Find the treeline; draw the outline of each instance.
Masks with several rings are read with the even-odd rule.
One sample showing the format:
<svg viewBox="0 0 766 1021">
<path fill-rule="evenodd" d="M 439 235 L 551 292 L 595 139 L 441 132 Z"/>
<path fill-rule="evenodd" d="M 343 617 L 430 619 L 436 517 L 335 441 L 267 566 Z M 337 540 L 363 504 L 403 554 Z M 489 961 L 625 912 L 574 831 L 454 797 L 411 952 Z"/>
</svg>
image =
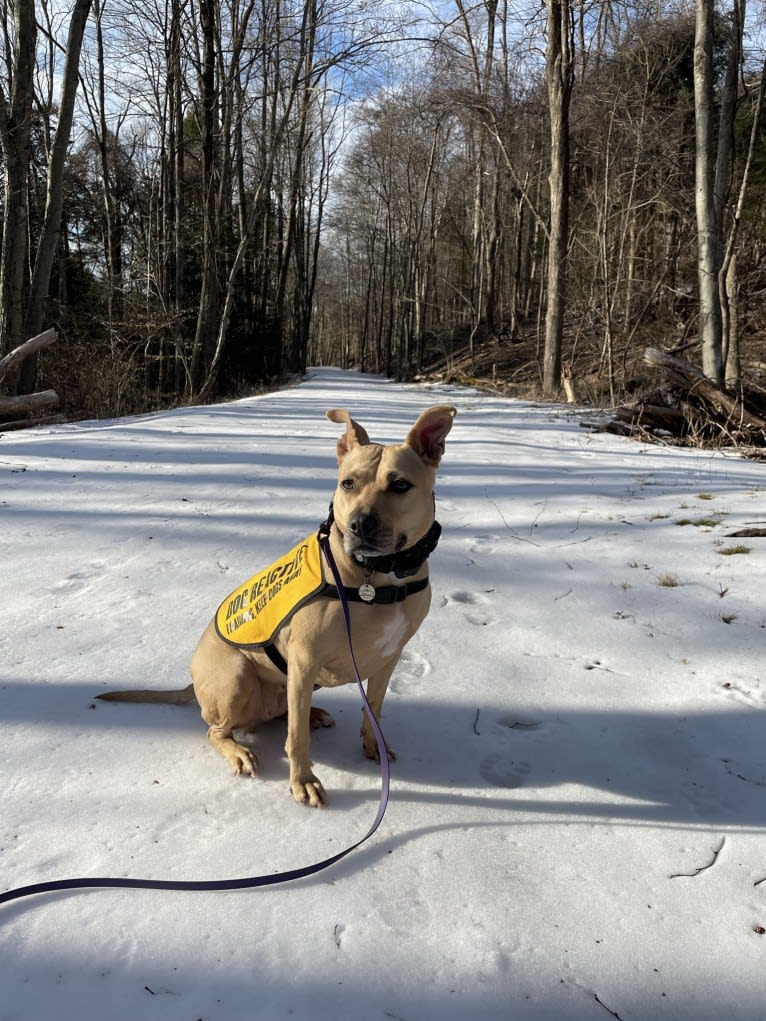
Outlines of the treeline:
<svg viewBox="0 0 766 1021">
<path fill-rule="evenodd" d="M 763 54 L 745 47 L 744 3 L 710 14 L 706 39 L 694 4 L 549 4 L 538 26 L 539 60 L 531 44 L 525 49 L 501 4 L 488 2 L 467 9 L 457 0 L 455 19 L 443 30 L 429 62 L 397 87 L 369 99 L 356 116 L 356 131 L 338 185 L 333 220 L 336 290 L 325 325 L 328 358 L 346 357 L 388 371 L 447 361 L 457 353 L 532 341 L 538 379 L 548 393 L 557 393 L 563 369 L 595 375 L 613 400 L 630 380 L 646 340 L 689 352 L 717 382 L 738 383 L 749 340 L 764 332 L 764 191 L 766 168 L 763 99 Z M 700 276 L 713 282 L 715 294 L 700 292 Z M 700 134 L 702 114 L 709 117 L 707 136 Z"/>
<path fill-rule="evenodd" d="M 45 328 L 56 327 L 59 343 L 24 364 L 14 386 L 24 392 L 55 385 L 71 414 L 116 414 L 243 391 L 320 361 L 403 375 L 481 353 L 526 344 L 542 389 L 555 395 L 566 372 L 595 375 L 616 399 L 648 334 L 652 344 L 689 350 L 711 379 L 739 383 L 744 357 L 765 331 L 763 53 L 748 49 L 745 0 L 726 4 L 564 0 L 512 5 L 495 0 L 439 8 L 334 0 L 1 0 L 5 53 L 0 69 L 0 131 L 4 214 L 0 282 L 0 357 Z"/>
</svg>

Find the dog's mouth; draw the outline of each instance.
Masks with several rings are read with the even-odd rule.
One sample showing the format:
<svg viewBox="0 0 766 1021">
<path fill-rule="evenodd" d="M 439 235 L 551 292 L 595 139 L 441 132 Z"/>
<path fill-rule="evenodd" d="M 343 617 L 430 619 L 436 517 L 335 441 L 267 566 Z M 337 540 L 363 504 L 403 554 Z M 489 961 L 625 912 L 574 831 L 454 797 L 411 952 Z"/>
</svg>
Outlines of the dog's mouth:
<svg viewBox="0 0 766 1021">
<path fill-rule="evenodd" d="M 375 542 L 369 540 L 361 540 L 354 536 L 346 533 L 343 540 L 345 552 L 350 555 L 364 557 L 387 556 L 397 551 L 389 543 Z"/>
<path fill-rule="evenodd" d="M 407 536 L 403 534 L 397 536 L 389 530 L 378 530 L 375 534 L 359 535 L 351 531 L 342 532 L 344 549 L 348 555 L 360 558 L 375 557 L 384 557 L 393 555 L 403 549 L 407 542 Z"/>
<path fill-rule="evenodd" d="M 370 556 L 382 554 L 384 552 L 380 547 L 368 544 L 358 544 L 350 543 L 353 549 L 353 553 L 366 556 Z"/>
</svg>

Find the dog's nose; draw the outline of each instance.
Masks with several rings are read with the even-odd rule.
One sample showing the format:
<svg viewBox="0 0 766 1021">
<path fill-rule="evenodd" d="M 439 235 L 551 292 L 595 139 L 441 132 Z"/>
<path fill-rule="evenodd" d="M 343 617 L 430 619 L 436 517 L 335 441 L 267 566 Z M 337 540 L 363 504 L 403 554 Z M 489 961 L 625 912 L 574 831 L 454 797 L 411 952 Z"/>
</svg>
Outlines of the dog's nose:
<svg viewBox="0 0 766 1021">
<path fill-rule="evenodd" d="M 373 513 L 367 514 L 360 514 L 349 521 L 349 528 L 352 534 L 361 540 L 368 540 L 374 537 L 379 526 L 379 519 L 377 514 Z"/>
</svg>

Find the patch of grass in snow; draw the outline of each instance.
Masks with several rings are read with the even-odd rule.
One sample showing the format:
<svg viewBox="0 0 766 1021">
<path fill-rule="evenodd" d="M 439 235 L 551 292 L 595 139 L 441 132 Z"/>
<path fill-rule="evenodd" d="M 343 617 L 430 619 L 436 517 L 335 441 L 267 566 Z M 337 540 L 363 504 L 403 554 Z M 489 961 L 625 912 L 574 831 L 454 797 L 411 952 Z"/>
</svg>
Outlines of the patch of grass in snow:
<svg viewBox="0 0 766 1021">
<path fill-rule="evenodd" d="M 734 546 L 724 547 L 718 550 L 720 554 L 725 556 L 740 555 L 744 555 L 749 554 L 753 549 L 743 544 L 739 544 Z"/>
<path fill-rule="evenodd" d="M 724 513 L 719 511 L 715 516 L 696 518 L 684 518 L 676 520 L 676 525 L 681 526 L 691 525 L 695 527 L 715 527 L 721 523 Z"/>
<path fill-rule="evenodd" d="M 671 573 L 665 573 L 658 576 L 657 579 L 658 584 L 662 587 L 672 588 L 680 586 L 680 582 L 677 576 Z"/>
</svg>

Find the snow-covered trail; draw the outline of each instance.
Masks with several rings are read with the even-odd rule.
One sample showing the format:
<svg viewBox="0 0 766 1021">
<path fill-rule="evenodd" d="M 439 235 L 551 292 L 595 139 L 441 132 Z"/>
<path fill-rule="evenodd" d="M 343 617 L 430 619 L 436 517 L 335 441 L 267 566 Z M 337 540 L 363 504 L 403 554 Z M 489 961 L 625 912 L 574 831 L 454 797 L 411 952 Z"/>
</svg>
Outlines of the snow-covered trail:
<svg viewBox="0 0 766 1021">
<path fill-rule="evenodd" d="M 189 655 L 220 598 L 320 523 L 334 487 L 336 426 L 324 420 L 326 408 L 346 405 L 377 441 L 400 440 L 426 404 L 449 401 L 459 409 L 437 485 L 437 510 L 445 532 L 432 560 L 432 614 L 404 654 L 384 709 L 383 728 L 395 751 L 391 807 L 375 840 L 328 872 L 291 886 L 237 894 L 162 894 L 110 891 L 52 895 L 0 909 L 0 1019 L 78 1018 L 231 1021 L 241 1018 L 559 1021 L 607 1018 L 692 1021 L 766 1017 L 766 870 L 766 598 L 763 594 L 765 541 L 729 539 L 725 534 L 766 518 L 766 468 L 728 454 L 650 446 L 584 431 L 571 409 L 509 401 L 450 386 L 408 386 L 323 368 L 293 389 L 233 403 L 116 421 L 57 427 L 0 436 L 0 884 L 4 888 L 82 873 L 190 879 L 260 874 L 324 858 L 361 836 L 376 811 L 380 777 L 358 750 L 359 699 L 353 687 L 322 693 L 339 726 L 313 736 L 315 767 L 331 796 L 328 811 L 304 811 L 289 798 L 282 723 L 264 727 L 260 738 L 261 780 L 236 782 L 206 740 L 196 707 L 110 706 L 92 699 L 107 687 L 183 687 Z"/>
</svg>

